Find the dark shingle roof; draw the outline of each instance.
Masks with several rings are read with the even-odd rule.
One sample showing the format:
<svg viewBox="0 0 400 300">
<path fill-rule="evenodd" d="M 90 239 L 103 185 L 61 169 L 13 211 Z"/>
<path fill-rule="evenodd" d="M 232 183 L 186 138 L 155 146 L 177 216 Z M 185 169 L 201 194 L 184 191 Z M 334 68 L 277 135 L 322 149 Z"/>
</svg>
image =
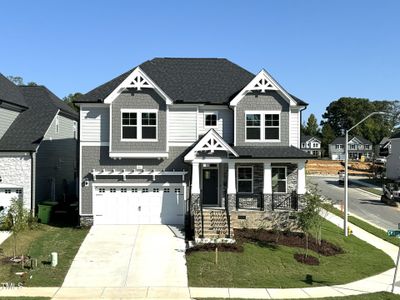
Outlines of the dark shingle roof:
<svg viewBox="0 0 400 300">
<path fill-rule="evenodd" d="M 226 59 L 216 58 L 154 58 L 154 59 L 143 63 L 139 66 L 174 102 L 196 103 L 226 104 L 253 79 L 255 75 Z M 134 68 L 96 88 L 79 98 L 76 102 L 101 102 L 136 68 Z M 305 102 L 291 95 L 299 105 L 307 105 Z"/>
<path fill-rule="evenodd" d="M 301 135 L 301 143 L 303 143 L 309 141 L 309 140 L 314 138 L 315 139 L 319 140 L 320 142 L 320 139 L 316 137 L 309 135 Z"/>
<path fill-rule="evenodd" d="M 360 136 L 349 136 L 349 141 L 351 141 L 354 137 L 356 138 L 364 144 L 368 144 L 372 145 L 372 142 Z M 339 136 L 341 137 L 337 137 L 333 142 L 332 140 L 331 144 L 345 144 L 345 137 L 343 136 Z"/>
<path fill-rule="evenodd" d="M 232 148 L 239 154 L 239 158 L 247 158 L 245 157 L 252 158 L 303 158 L 305 159 L 312 158 L 315 157 L 295 147 L 291 146 L 270 146 L 266 147 L 250 146 L 236 146 Z"/>
<path fill-rule="evenodd" d="M 58 110 L 72 118 L 78 119 L 78 114 L 64 102 L 43 86 L 19 86 L 18 88 L 23 96 L 28 108 L 19 114 L 12 124 L 0 140 L 0 151 L 35 151 L 37 147 L 40 143 L 56 114 Z"/>
<path fill-rule="evenodd" d="M 4 101 L 13 104 L 24 107 L 28 107 L 21 92 L 18 86 L 13 83 L 0 73 L 0 101 Z"/>
</svg>

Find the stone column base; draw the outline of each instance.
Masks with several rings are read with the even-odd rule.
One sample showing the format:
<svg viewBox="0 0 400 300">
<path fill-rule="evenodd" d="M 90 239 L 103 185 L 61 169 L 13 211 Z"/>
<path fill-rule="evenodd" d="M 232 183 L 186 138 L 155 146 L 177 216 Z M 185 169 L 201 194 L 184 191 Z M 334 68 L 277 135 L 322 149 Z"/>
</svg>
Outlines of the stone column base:
<svg viewBox="0 0 400 300">
<path fill-rule="evenodd" d="M 80 226 L 83 227 L 91 227 L 93 224 L 93 216 L 80 216 Z"/>
<path fill-rule="evenodd" d="M 191 194 L 191 197 L 190 210 L 192 214 L 196 211 L 200 211 L 200 206 L 201 208 L 200 201 L 200 194 Z"/>
<path fill-rule="evenodd" d="M 272 208 L 272 194 L 263 194 L 264 207 L 264 211 L 270 211 L 274 210 Z"/>
<path fill-rule="evenodd" d="M 236 194 L 227 194 L 227 205 L 228 211 L 235 211 L 237 207 L 236 206 Z"/>
</svg>

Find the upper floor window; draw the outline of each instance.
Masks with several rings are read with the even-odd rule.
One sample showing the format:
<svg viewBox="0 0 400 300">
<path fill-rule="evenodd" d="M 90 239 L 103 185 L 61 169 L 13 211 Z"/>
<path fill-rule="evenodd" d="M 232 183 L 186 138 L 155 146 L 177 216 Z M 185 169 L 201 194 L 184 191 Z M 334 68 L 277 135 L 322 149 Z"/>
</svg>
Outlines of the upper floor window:
<svg viewBox="0 0 400 300">
<path fill-rule="evenodd" d="M 370 149 L 370 145 L 368 144 L 366 144 L 365 147 L 366 150 L 369 150 Z"/>
<path fill-rule="evenodd" d="M 335 149 L 343 149 L 344 148 L 343 144 L 336 144 L 335 147 Z"/>
<path fill-rule="evenodd" d="M 157 140 L 157 111 L 147 111 L 123 110 L 122 113 L 122 131 L 121 129 L 122 140 Z"/>
<path fill-rule="evenodd" d="M 356 144 L 349 144 L 349 149 L 354 150 L 356 149 Z"/>
<path fill-rule="evenodd" d="M 280 113 L 246 113 L 246 140 L 257 141 L 280 141 Z"/>
<path fill-rule="evenodd" d="M 217 125 L 217 123 L 218 117 L 216 113 L 206 113 L 205 116 L 205 127 L 216 127 Z"/>
<path fill-rule="evenodd" d="M 301 146 L 301 148 L 306 148 L 306 144 L 304 143 L 302 143 Z"/>
<path fill-rule="evenodd" d="M 312 143 L 312 147 L 315 148 L 319 148 L 319 143 L 314 143 L 316 142 Z"/>
</svg>

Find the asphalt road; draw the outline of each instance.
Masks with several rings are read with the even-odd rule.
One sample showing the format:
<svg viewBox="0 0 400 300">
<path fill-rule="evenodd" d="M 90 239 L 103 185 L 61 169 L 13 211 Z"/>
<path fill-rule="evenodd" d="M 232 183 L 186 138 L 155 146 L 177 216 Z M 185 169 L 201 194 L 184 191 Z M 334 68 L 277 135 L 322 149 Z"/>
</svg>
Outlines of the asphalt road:
<svg viewBox="0 0 400 300">
<path fill-rule="evenodd" d="M 397 229 L 400 222 L 400 209 L 386 205 L 380 201 L 380 196 L 376 196 L 358 189 L 350 183 L 349 188 L 349 212 L 364 219 L 385 229 Z M 332 200 L 333 204 L 339 204 L 344 198 L 344 187 L 338 185 L 338 179 L 335 177 L 323 177 L 309 176 L 307 179 L 308 183 L 316 184 L 320 194 Z"/>
</svg>

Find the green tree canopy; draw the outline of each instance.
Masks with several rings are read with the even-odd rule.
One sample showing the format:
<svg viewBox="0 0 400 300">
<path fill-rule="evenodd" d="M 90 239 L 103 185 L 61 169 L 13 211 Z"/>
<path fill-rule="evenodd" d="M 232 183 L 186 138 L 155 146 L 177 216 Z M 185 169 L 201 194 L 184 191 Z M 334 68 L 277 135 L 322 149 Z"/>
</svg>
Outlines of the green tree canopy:
<svg viewBox="0 0 400 300">
<path fill-rule="evenodd" d="M 79 109 L 77 105 L 75 105 L 74 101 L 79 98 L 82 94 L 78 92 L 74 93 L 71 93 L 62 99 L 64 101 L 71 107 L 77 111 L 79 111 Z"/>
<path fill-rule="evenodd" d="M 382 111 L 388 114 L 386 115 L 378 115 L 370 118 L 355 128 L 351 132 L 352 135 L 359 135 L 369 140 L 375 144 L 377 144 L 383 137 L 391 135 L 395 127 L 399 124 L 397 115 L 400 110 L 399 101 L 371 101 L 365 98 L 356 98 L 344 97 L 330 103 L 325 112 L 322 116 L 324 120 L 320 123 L 323 126 L 328 123 L 336 136 L 340 136 L 344 135 L 345 130 L 350 128 L 362 119 L 371 113 L 377 111 Z"/>
<path fill-rule="evenodd" d="M 319 134 L 319 129 L 317 120 L 314 114 L 311 114 L 308 119 L 306 124 L 301 126 L 301 128 L 302 134 L 307 135 L 314 136 L 318 136 Z"/>
<path fill-rule="evenodd" d="M 9 75 L 11 76 L 7 76 L 7 80 L 8 79 L 15 84 L 20 86 L 23 85 L 34 86 L 38 86 L 38 84 L 37 83 L 32 81 L 27 83 L 28 84 L 25 84 L 23 78 L 19 76 L 13 76 Z"/>
</svg>

